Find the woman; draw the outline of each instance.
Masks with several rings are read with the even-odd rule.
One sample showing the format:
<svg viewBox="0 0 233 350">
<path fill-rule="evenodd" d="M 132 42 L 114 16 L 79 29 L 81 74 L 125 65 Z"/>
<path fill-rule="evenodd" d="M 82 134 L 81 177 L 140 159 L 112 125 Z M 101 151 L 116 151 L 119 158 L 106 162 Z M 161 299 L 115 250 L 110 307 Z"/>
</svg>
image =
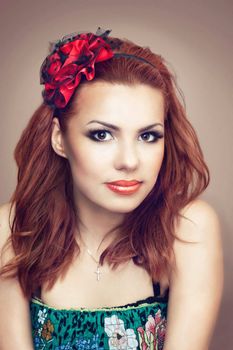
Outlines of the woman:
<svg viewBox="0 0 233 350">
<path fill-rule="evenodd" d="M 187 119 L 184 108 L 178 97 L 175 78 L 165 65 L 164 59 L 147 48 L 139 46 L 128 40 L 110 37 L 109 32 L 98 29 L 96 33 L 77 33 L 56 42 L 41 67 L 41 83 L 45 85 L 42 104 L 35 112 L 24 131 L 15 150 L 15 158 L 19 169 L 17 187 L 9 203 L 2 205 L 0 213 L 2 262 L 0 295 L 2 303 L 0 338 L 1 349 L 83 349 L 123 349 L 204 350 L 208 349 L 219 309 L 223 285 L 222 254 L 219 220 L 213 208 L 199 197 L 209 184 L 209 173 L 195 131 Z M 10 332 L 6 324 L 11 324 Z"/>
</svg>

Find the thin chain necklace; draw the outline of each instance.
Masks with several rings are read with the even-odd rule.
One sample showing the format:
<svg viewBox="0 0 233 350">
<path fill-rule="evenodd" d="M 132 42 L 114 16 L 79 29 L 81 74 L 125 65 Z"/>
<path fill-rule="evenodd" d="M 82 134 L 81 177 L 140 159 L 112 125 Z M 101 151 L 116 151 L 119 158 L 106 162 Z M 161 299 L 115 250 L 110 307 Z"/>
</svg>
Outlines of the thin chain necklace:
<svg viewBox="0 0 233 350">
<path fill-rule="evenodd" d="M 85 243 L 81 238 L 80 236 L 80 240 L 81 239 L 83 243 L 86 248 L 87 253 L 88 253 L 93 260 L 97 265 L 96 271 L 94 273 L 96 274 L 97 280 L 98 282 L 100 279 L 100 274 L 101 276 L 102 272 L 100 272 L 100 264 L 99 260 L 96 260 L 94 256 L 93 256 L 91 252 Z"/>
</svg>

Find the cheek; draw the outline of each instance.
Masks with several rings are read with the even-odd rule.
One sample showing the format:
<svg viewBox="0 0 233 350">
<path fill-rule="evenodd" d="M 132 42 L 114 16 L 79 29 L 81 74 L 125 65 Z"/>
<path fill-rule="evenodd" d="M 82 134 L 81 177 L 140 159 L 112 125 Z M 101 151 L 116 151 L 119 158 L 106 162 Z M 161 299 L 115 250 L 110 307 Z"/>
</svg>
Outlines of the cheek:
<svg viewBox="0 0 233 350">
<path fill-rule="evenodd" d="M 148 179 L 148 183 L 151 190 L 155 185 L 157 181 L 160 171 L 163 161 L 164 156 L 164 152 L 161 150 L 160 152 L 156 152 L 152 162 L 151 160 L 151 162 L 150 167 L 149 165 L 147 169 Z"/>
<path fill-rule="evenodd" d="M 102 173 L 104 166 L 105 161 L 105 157 L 101 156 L 100 152 L 95 152 L 93 148 L 91 149 L 84 145 L 76 145 L 76 147 L 69 152 L 69 162 L 70 164 L 73 177 L 77 179 L 86 178 L 91 178 L 96 179 L 98 176 L 98 171 Z"/>
<path fill-rule="evenodd" d="M 161 167 L 163 161 L 164 155 L 164 144 L 161 144 L 151 152 L 148 152 L 146 157 L 144 154 L 146 164 L 149 172 L 150 170 L 152 175 L 154 173 L 156 174 L 158 173 Z"/>
</svg>

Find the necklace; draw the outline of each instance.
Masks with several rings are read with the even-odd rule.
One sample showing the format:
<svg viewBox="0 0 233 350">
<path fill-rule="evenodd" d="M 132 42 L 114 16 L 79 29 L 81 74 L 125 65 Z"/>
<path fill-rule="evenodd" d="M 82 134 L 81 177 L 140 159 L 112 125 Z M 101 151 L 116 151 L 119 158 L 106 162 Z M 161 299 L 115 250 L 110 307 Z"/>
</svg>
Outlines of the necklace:
<svg viewBox="0 0 233 350">
<path fill-rule="evenodd" d="M 98 281 L 100 280 L 100 276 L 101 274 L 100 269 L 100 265 L 99 260 L 96 260 L 94 256 L 93 256 L 91 252 L 83 240 L 81 239 L 82 242 L 86 248 L 87 253 L 88 253 L 93 260 L 97 265 L 96 271 L 93 272 L 96 274 L 97 280 Z"/>
<path fill-rule="evenodd" d="M 97 280 L 98 282 L 100 279 L 100 274 L 101 274 L 100 270 L 100 266 L 99 261 L 96 260 L 92 254 L 87 246 L 86 247 L 87 252 L 90 256 L 97 264 L 97 268 L 95 272 L 94 273 L 96 274 Z"/>
</svg>

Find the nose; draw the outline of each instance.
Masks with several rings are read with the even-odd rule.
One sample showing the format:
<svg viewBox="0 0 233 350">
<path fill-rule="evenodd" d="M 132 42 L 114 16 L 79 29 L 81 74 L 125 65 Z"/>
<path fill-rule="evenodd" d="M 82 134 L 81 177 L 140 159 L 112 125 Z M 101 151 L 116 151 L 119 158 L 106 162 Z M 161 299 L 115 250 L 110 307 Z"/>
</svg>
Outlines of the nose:
<svg viewBox="0 0 233 350">
<path fill-rule="evenodd" d="M 139 157 L 138 153 L 136 149 L 136 146 L 128 142 L 120 145 L 118 145 L 117 154 L 115 158 L 115 168 L 119 170 L 125 170 L 130 171 L 134 170 L 138 167 L 139 163 Z"/>
</svg>

